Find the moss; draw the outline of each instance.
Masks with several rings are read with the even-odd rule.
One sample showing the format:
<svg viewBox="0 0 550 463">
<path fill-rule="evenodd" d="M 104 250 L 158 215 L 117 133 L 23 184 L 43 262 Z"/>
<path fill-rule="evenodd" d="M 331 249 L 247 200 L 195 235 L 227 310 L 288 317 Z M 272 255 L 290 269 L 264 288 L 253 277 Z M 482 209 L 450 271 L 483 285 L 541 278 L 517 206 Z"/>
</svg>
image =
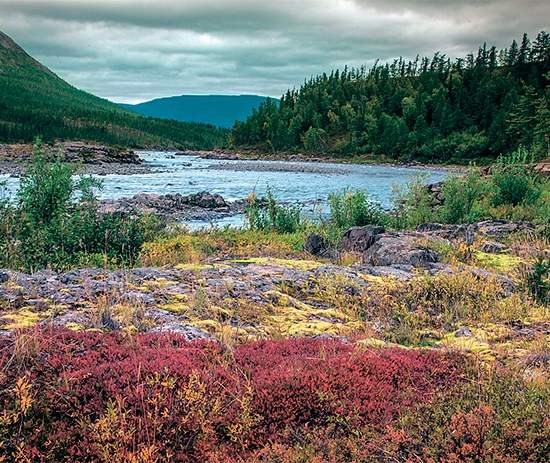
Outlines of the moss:
<svg viewBox="0 0 550 463">
<path fill-rule="evenodd" d="M 317 269 L 325 264 L 321 262 L 309 260 L 295 259 L 272 258 L 266 257 L 259 257 L 257 258 L 235 259 L 230 262 L 239 264 L 252 265 L 272 265 L 305 271 Z"/>
<path fill-rule="evenodd" d="M 511 272 L 517 267 L 524 262 L 521 258 L 507 254 L 495 254 L 487 253 L 480 251 L 476 251 L 474 256 L 477 264 L 483 267 L 497 270 L 503 272 Z"/>
<path fill-rule="evenodd" d="M 15 312 L 8 313 L 2 316 L 2 320 L 7 320 L 8 323 L 5 324 L 1 327 L 8 330 L 27 328 L 31 327 L 44 320 L 50 317 L 51 315 L 50 311 L 36 312 L 29 307 L 25 307 Z"/>
<path fill-rule="evenodd" d="M 183 264 L 177 264 L 174 268 L 185 271 L 199 271 L 213 269 L 220 269 L 229 268 L 230 266 L 226 264 L 220 263 L 214 263 L 210 264 L 206 263 L 187 263 Z"/>
</svg>

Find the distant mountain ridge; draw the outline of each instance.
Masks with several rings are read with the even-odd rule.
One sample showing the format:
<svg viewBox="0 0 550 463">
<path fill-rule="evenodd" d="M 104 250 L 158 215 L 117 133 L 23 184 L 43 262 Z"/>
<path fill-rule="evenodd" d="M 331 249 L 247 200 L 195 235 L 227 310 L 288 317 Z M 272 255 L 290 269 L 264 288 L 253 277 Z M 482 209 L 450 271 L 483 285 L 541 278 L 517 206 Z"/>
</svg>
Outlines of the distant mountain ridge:
<svg viewBox="0 0 550 463">
<path fill-rule="evenodd" d="M 269 98 L 257 95 L 181 95 L 156 99 L 135 105 L 127 104 L 120 105 L 125 108 L 145 116 L 188 122 L 197 122 L 211 124 L 221 127 L 231 128 L 237 120 L 244 121 L 252 114 L 253 109 L 257 108 Z"/>
<path fill-rule="evenodd" d="M 227 131 L 221 128 L 197 123 L 188 123 L 143 117 L 116 104 L 73 87 L 29 55 L 12 39 L 0 31 L 0 142 L 28 142 L 41 135 L 47 142 L 56 139 L 75 139 L 136 147 L 154 146 L 159 147 L 177 147 L 199 149 L 207 149 L 225 144 L 227 137 Z"/>
</svg>

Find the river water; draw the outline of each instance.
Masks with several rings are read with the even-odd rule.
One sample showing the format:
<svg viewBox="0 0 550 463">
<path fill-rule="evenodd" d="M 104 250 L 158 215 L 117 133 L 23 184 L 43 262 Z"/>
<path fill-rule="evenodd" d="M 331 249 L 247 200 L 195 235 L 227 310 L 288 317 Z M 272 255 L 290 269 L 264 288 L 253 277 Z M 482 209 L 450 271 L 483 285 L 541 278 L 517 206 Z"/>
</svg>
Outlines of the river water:
<svg viewBox="0 0 550 463">
<path fill-rule="evenodd" d="M 243 161 L 211 160 L 188 156 L 174 156 L 173 153 L 146 151 L 138 154 L 153 167 L 151 173 L 136 175 L 121 175 L 113 174 L 99 177 L 103 180 L 103 189 L 97 193 L 99 197 L 113 199 L 131 196 L 141 192 L 162 194 L 173 193 L 189 194 L 204 191 L 221 194 L 226 200 L 235 200 L 244 198 L 253 191 L 260 195 L 264 195 L 269 187 L 279 201 L 303 203 L 306 214 L 326 208 L 326 200 L 329 194 L 347 189 L 364 191 L 385 207 L 390 207 L 393 187 L 405 185 L 419 176 L 427 183 L 442 180 L 448 174 L 442 170 L 422 168 L 398 167 L 382 165 L 347 165 L 331 163 L 283 162 L 275 161 Z M 0 181 L 7 181 L 9 195 L 13 194 L 18 186 L 18 179 L 0 176 Z M 217 225 L 242 223 L 242 218 L 237 216 L 219 220 Z M 193 228 L 204 224 L 197 222 L 190 224 Z"/>
</svg>

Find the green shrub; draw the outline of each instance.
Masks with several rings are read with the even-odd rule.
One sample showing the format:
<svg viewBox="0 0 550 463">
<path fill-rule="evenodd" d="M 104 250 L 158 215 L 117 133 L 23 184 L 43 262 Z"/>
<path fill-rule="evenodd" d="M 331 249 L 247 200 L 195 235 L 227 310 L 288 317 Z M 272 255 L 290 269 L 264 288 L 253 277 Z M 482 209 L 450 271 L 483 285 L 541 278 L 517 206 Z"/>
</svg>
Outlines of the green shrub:
<svg viewBox="0 0 550 463">
<path fill-rule="evenodd" d="M 330 209 L 330 220 L 332 225 L 341 230 L 356 226 L 362 226 L 371 224 L 376 225 L 385 225 L 388 220 L 387 214 L 379 204 L 369 199 L 365 193 L 360 191 L 347 191 L 330 194 L 328 198 Z"/>
<path fill-rule="evenodd" d="M 432 222 L 434 218 L 435 200 L 426 187 L 425 183 L 422 178 L 417 178 L 410 183 L 405 189 L 401 188 L 395 188 L 393 200 L 394 207 L 391 216 L 390 222 L 393 228 L 400 229 L 413 229 L 422 224 Z"/>
<path fill-rule="evenodd" d="M 483 203 L 483 199 L 487 197 L 491 190 L 491 186 L 489 182 L 480 176 L 479 172 L 473 168 L 465 177 L 455 176 L 450 177 L 444 184 L 442 190 L 444 199 L 444 203 L 441 209 L 439 218 L 445 223 L 469 223 L 477 221 L 488 216 L 487 206 Z"/>
<path fill-rule="evenodd" d="M 499 159 L 492 172 L 491 179 L 494 189 L 492 200 L 493 206 L 508 205 L 532 204 L 537 201 L 541 194 L 540 183 L 538 179 L 529 166 L 530 152 L 521 147 L 507 156 L 499 158 Z"/>
<path fill-rule="evenodd" d="M 303 136 L 303 144 L 306 151 L 313 152 L 320 152 L 322 153 L 326 151 L 328 146 L 327 135 L 324 129 L 310 127 L 307 131 Z"/>
<path fill-rule="evenodd" d="M 142 215 L 132 216 L 114 213 L 100 215 L 92 188 L 101 186 L 97 180 L 87 177 L 77 181 L 73 180 L 71 168 L 57 160 L 50 162 L 43 157 L 40 142 L 36 143 L 34 160 L 21 182 L 21 186 L 14 204 L 4 201 L 0 203 L 0 266 L 33 271 L 43 268 L 64 269 L 85 264 L 130 265 L 137 259 L 142 244 L 161 230 L 162 225 L 157 219 Z"/>
<path fill-rule="evenodd" d="M 245 210 L 245 216 L 250 230 L 276 231 L 280 233 L 294 233 L 301 229 L 304 225 L 301 215 L 301 207 L 298 205 L 286 205 L 278 202 L 269 189 L 264 199 L 260 199 L 254 194 L 249 196 L 247 206 Z"/>
</svg>

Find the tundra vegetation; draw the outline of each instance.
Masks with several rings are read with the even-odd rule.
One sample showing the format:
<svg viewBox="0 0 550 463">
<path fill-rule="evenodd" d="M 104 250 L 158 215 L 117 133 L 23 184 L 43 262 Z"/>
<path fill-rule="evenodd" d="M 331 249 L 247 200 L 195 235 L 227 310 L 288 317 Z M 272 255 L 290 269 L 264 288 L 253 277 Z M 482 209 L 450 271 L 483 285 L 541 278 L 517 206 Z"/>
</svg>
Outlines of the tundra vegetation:
<svg viewBox="0 0 550 463">
<path fill-rule="evenodd" d="M 99 213 L 93 190 L 101 186 L 86 177 L 75 181 L 66 165 L 44 159 L 38 143 L 33 167 L 24 176 L 18 198 L 2 201 L 0 209 L 0 299 L 0 461 L 88 462 L 257 462 L 441 461 L 544 462 L 550 459 L 550 265 L 549 254 L 550 182 L 533 170 L 530 152 L 523 148 L 498 160 L 489 171 L 472 167 L 464 174 L 451 176 L 434 191 L 419 180 L 395 192 L 394 206 L 386 211 L 362 192 L 344 191 L 329 198 L 330 215 L 319 221 L 305 218 L 297 206 L 279 203 L 274 195 L 248 198 L 247 226 L 190 232 L 151 217 Z M 382 253 L 387 243 L 407 247 Z M 391 260 L 411 255 L 412 265 Z"/>
</svg>

